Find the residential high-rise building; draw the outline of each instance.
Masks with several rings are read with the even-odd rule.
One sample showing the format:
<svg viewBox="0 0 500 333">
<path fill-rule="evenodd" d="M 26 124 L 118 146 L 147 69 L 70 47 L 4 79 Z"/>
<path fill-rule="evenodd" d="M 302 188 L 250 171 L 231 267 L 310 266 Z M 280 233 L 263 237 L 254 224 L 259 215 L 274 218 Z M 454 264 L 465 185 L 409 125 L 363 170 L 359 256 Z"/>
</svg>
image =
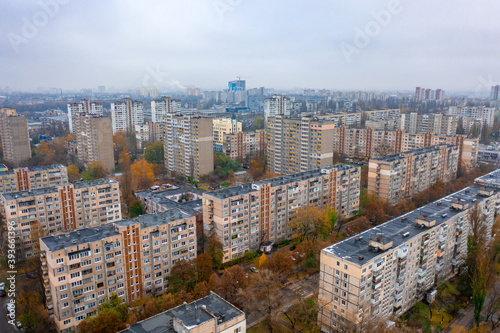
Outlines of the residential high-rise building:
<svg viewBox="0 0 500 333">
<path fill-rule="evenodd" d="M 284 174 L 300 172 L 327 166 L 333 163 L 333 148 L 332 144 L 335 125 L 333 121 L 325 120 L 316 120 L 310 117 L 296 118 L 290 118 L 279 115 L 268 118 L 266 126 L 267 138 L 267 145 L 266 149 L 268 168 L 272 171 L 279 174 Z"/>
<path fill-rule="evenodd" d="M 231 134 L 243 131 L 242 130 L 242 122 L 235 119 L 227 118 L 213 118 L 213 136 L 214 148 L 218 147 L 217 151 L 222 151 L 223 139 L 225 134 Z"/>
<path fill-rule="evenodd" d="M 481 126 L 485 124 L 491 127 L 494 123 L 495 119 L 497 119 L 498 113 L 499 112 L 497 108 L 490 108 L 483 106 L 465 107 L 467 106 L 450 106 L 448 110 L 448 115 L 452 115 L 464 119 L 468 119 L 481 122 Z"/>
<path fill-rule="evenodd" d="M 436 134 L 451 135 L 455 135 L 457 126 L 457 116 L 438 114 L 421 114 L 414 112 L 406 114 L 401 114 L 400 119 L 400 124 L 399 128 L 411 133 L 424 133 L 428 132 Z"/>
<path fill-rule="evenodd" d="M 197 181 L 201 176 L 213 171 L 214 166 L 213 153 L 213 140 L 212 119 L 195 116 L 183 116 L 170 113 L 167 117 L 165 124 L 165 139 L 164 144 L 165 166 L 168 172 L 176 172 L 188 177 L 192 177 Z"/>
<path fill-rule="evenodd" d="M 360 178 L 360 168 L 342 164 L 335 165 L 275 178 L 209 192 L 203 193 L 203 223 L 207 236 L 214 235 L 220 240 L 224 254 L 223 262 L 227 262 L 242 256 L 247 251 L 257 250 L 263 242 L 278 242 L 284 239 L 289 239 L 296 235 L 296 229 L 293 220 L 299 208 L 312 205 L 324 208 L 331 207 L 344 216 L 352 216 L 359 208 Z"/>
<path fill-rule="evenodd" d="M 6 193 L 30 190 L 54 186 L 61 185 L 68 182 L 67 167 L 59 164 L 55 165 L 36 167 L 31 167 L 17 168 L 0 172 L 0 193 Z"/>
<path fill-rule="evenodd" d="M 273 96 L 264 100 L 264 112 L 266 120 L 269 117 L 280 115 L 290 116 L 292 107 L 292 103 L 290 99 L 281 95 L 273 95 Z"/>
<path fill-rule="evenodd" d="M 196 228 L 195 217 L 178 209 L 172 209 L 165 212 L 140 216 L 136 218 L 117 221 L 98 227 L 87 228 L 57 236 L 40 238 L 40 246 L 47 310 L 53 315 L 58 332 L 66 332 L 75 331 L 80 321 L 95 313 L 98 306 L 115 294 L 123 301 L 129 303 L 147 295 L 163 293 L 167 287 L 171 268 L 179 260 L 193 260 L 196 256 Z"/>
<path fill-rule="evenodd" d="M 139 125 L 136 125 L 135 127 L 136 145 L 138 149 L 144 149 L 147 142 L 149 142 L 150 137 L 149 130 L 149 125 L 147 124 L 143 124 Z"/>
<path fill-rule="evenodd" d="M 318 323 L 323 332 L 362 331 L 365 324 L 372 319 L 384 320 L 398 316 L 410 309 L 415 303 L 425 297 L 432 299 L 437 285 L 457 274 L 467 255 L 468 236 L 471 231 L 471 212 L 476 211 L 484 220 L 486 241 L 492 237 L 492 228 L 498 209 L 500 182 L 500 169 L 475 180 L 475 184 L 437 201 L 429 204 L 323 249 L 320 258 L 319 304 Z"/>
<path fill-rule="evenodd" d="M 431 133 L 407 133 L 403 130 L 387 131 L 375 130 L 370 128 L 362 129 L 354 129 L 341 126 L 334 129 L 333 142 L 333 150 L 341 154 L 353 157 L 378 157 L 403 152 L 435 145 L 446 144 L 451 144 L 459 146 L 459 165 L 468 168 L 474 167 L 477 163 L 477 158 L 479 141 L 478 138 L 470 138 L 464 135 L 438 135 Z"/>
<path fill-rule="evenodd" d="M 161 123 L 165 122 L 167 113 L 171 113 L 178 112 L 181 110 L 181 104 L 180 100 L 176 100 L 169 97 L 164 96 L 159 100 L 155 100 L 151 101 L 151 118 L 154 123 Z"/>
<path fill-rule="evenodd" d="M 148 123 L 149 141 L 151 142 L 164 141 L 165 135 L 165 124 L 164 122 L 158 123 L 154 123 L 153 121 L 149 121 Z"/>
<path fill-rule="evenodd" d="M 258 131 L 247 133 L 239 132 L 231 134 L 224 134 L 223 139 L 223 151 L 225 155 L 231 157 L 231 159 L 241 162 L 249 155 L 264 154 L 266 149 L 267 141 L 266 130 L 256 130 Z"/>
<path fill-rule="evenodd" d="M 139 101 L 133 101 L 130 99 L 123 99 L 122 101 L 118 102 L 111 103 L 111 107 L 112 123 L 113 134 L 120 130 L 133 133 L 135 129 L 135 125 L 142 124 L 144 123 L 144 107 L 143 102 Z"/>
<path fill-rule="evenodd" d="M 77 144 L 77 150 L 78 158 L 81 163 L 88 164 L 92 162 L 102 162 L 104 166 L 109 172 L 113 172 L 115 165 L 111 120 L 112 119 L 86 113 L 74 113 L 75 121 L 75 132 Z"/>
<path fill-rule="evenodd" d="M 420 87 L 416 87 L 414 98 L 415 103 L 416 102 L 420 101 L 439 100 L 443 100 L 444 98 L 444 90 L 440 89 L 433 90 Z"/>
<path fill-rule="evenodd" d="M 116 221 L 121 220 L 121 210 L 119 184 L 115 181 L 108 179 L 102 179 L 94 181 L 81 182 L 50 187 L 17 192 L 0 194 L 0 200 L 7 225 L 15 226 L 16 238 L 18 245 L 19 255 L 30 257 L 38 250 L 34 248 L 38 237 L 46 235 L 54 235 L 91 226 L 97 226 Z"/>
<path fill-rule="evenodd" d="M 0 137 L 3 150 L 4 160 L 18 166 L 24 161 L 31 158 L 31 152 L 27 118 L 23 116 L 17 115 L 15 110 L 13 109 L 0 108 Z"/>
<path fill-rule="evenodd" d="M 490 100 L 497 100 L 499 99 L 499 95 L 500 85 L 494 85 L 496 86 L 492 86 L 491 89 Z"/>
<path fill-rule="evenodd" d="M 84 100 L 78 103 L 73 103 L 67 104 L 68 112 L 68 120 L 70 132 L 74 134 L 75 128 L 75 114 L 80 113 L 91 114 L 101 116 L 103 115 L 103 107 L 102 103 L 95 102 L 91 102 L 88 100 Z"/>
<path fill-rule="evenodd" d="M 441 145 L 428 147 L 378 158 L 373 158 L 369 160 L 368 183 L 368 192 L 392 204 L 396 204 L 400 201 L 413 196 L 432 186 L 439 181 L 447 183 L 455 179 L 458 167 L 458 155 L 459 151 L 458 146 L 452 145 Z"/>
</svg>

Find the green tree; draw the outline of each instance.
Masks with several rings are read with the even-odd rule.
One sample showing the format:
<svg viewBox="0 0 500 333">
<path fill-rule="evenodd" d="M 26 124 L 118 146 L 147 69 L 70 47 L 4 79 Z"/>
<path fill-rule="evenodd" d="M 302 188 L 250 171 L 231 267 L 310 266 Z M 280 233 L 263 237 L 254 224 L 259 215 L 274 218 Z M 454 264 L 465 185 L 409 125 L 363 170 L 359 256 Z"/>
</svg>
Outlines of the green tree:
<svg viewBox="0 0 500 333">
<path fill-rule="evenodd" d="M 155 164 L 164 164 L 164 147 L 163 142 L 159 141 L 158 141 L 154 143 L 150 142 L 147 142 L 145 146 L 144 158 L 150 163 Z"/>
<path fill-rule="evenodd" d="M 139 200 L 133 200 L 129 207 L 129 218 L 133 218 L 142 215 L 144 215 L 146 212 L 141 201 Z"/>
<path fill-rule="evenodd" d="M 206 253 L 210 255 L 212 258 L 214 268 L 215 267 L 219 268 L 222 264 L 223 259 L 224 257 L 224 253 L 222 249 L 222 243 L 218 240 L 216 235 L 210 235 L 208 238 L 206 245 Z"/>
<path fill-rule="evenodd" d="M 238 171 L 242 170 L 242 167 L 240 163 L 223 154 L 224 153 L 216 152 L 214 154 L 214 161 L 215 167 L 214 174 L 223 179 L 226 179 L 230 170 L 234 171 Z"/>
</svg>

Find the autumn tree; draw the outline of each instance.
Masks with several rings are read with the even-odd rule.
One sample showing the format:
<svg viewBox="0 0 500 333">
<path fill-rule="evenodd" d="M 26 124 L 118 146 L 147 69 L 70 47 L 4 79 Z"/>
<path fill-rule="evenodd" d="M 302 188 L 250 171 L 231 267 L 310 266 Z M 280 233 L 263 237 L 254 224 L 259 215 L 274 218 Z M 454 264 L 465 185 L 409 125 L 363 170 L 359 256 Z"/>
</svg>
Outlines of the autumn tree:
<svg viewBox="0 0 500 333">
<path fill-rule="evenodd" d="M 83 320 L 78 326 L 78 331 L 85 333 L 99 333 L 116 332 L 126 328 L 126 322 L 129 316 L 127 308 L 127 304 L 122 301 L 116 294 L 112 294 L 111 297 L 98 308 L 96 314 Z"/>
<path fill-rule="evenodd" d="M 219 240 L 217 236 L 214 234 L 212 234 L 208 236 L 208 237 L 205 248 L 206 248 L 206 253 L 210 255 L 213 261 L 213 267 L 219 268 L 222 264 L 224 256 L 224 253 L 222 249 L 222 244 Z"/>
<path fill-rule="evenodd" d="M 153 169 L 153 165 L 144 159 L 140 159 L 135 161 L 131 166 L 131 171 L 134 189 L 145 189 L 149 187 L 154 183 L 155 179 L 154 171 Z"/>
<path fill-rule="evenodd" d="M 128 209 L 129 214 L 129 218 L 133 218 L 142 215 L 144 215 L 146 212 L 141 201 L 136 199 L 137 200 L 132 201 Z"/>
<path fill-rule="evenodd" d="M 329 229 L 330 225 L 326 211 L 315 206 L 303 206 L 298 209 L 292 221 L 292 225 L 300 241 L 307 239 L 315 240 L 321 230 L 325 229 Z M 326 234 L 330 234 L 327 231 Z M 324 231 L 321 232 L 325 233 Z"/>
<path fill-rule="evenodd" d="M 244 270 L 240 265 L 235 265 L 226 270 L 223 274 L 221 278 L 220 295 L 225 299 L 231 303 L 235 304 L 239 303 L 238 302 L 237 296 L 239 289 L 246 289 L 248 285 L 248 280 L 247 275 Z"/>
<path fill-rule="evenodd" d="M 162 141 L 158 141 L 154 143 L 151 142 L 147 142 L 145 146 L 144 158 L 150 163 L 153 164 L 164 164 L 164 145 Z"/>
<path fill-rule="evenodd" d="M 23 325 L 26 332 L 45 332 L 53 329 L 53 323 L 49 317 L 48 313 L 41 301 L 40 295 L 37 291 L 29 290 L 32 288 L 19 288 L 16 310 L 16 314 L 18 319 Z"/>
<path fill-rule="evenodd" d="M 71 182 L 78 181 L 80 178 L 79 173 L 79 169 L 74 165 L 68 165 L 67 169 L 68 173 L 68 177 Z"/>
<path fill-rule="evenodd" d="M 297 279 L 299 278 L 299 270 L 302 265 L 305 261 L 306 255 L 305 251 L 302 245 L 298 245 L 292 253 L 291 258 L 294 263 L 296 269 Z"/>
<path fill-rule="evenodd" d="M 203 253 L 202 253 L 195 258 L 194 263 L 196 275 L 196 279 L 198 283 L 203 282 L 208 282 L 211 276 L 212 272 L 212 258 L 209 254 Z"/>
<path fill-rule="evenodd" d="M 181 260 L 176 262 L 172 268 L 171 273 L 169 279 L 169 289 L 173 292 L 177 292 L 183 289 L 192 290 L 196 282 L 195 272 L 190 262 L 186 260 Z"/>
<path fill-rule="evenodd" d="M 279 252 L 274 253 L 268 261 L 268 264 L 263 268 L 267 268 L 275 272 L 282 281 L 292 270 L 294 265 L 294 261 L 292 260 L 290 255 L 281 251 L 277 251 Z"/>
<path fill-rule="evenodd" d="M 268 260 L 266 255 L 264 254 L 266 253 L 262 253 L 262 255 L 258 258 L 257 263 L 257 265 L 259 269 L 264 268 L 268 266 Z"/>
<path fill-rule="evenodd" d="M 92 180 L 97 179 L 104 178 L 108 174 L 108 170 L 107 170 L 102 162 L 95 161 L 88 164 L 87 169 L 81 173 L 81 175 L 84 181 Z"/>
</svg>

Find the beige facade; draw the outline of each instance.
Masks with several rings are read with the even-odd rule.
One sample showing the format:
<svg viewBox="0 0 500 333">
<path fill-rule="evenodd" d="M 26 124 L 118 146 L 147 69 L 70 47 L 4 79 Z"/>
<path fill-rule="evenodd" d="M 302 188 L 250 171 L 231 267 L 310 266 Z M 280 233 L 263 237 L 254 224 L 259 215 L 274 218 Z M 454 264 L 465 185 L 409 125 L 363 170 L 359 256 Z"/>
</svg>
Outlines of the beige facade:
<svg viewBox="0 0 500 333">
<path fill-rule="evenodd" d="M 297 211 L 301 207 L 312 205 L 324 208 L 329 207 L 335 209 L 337 213 L 346 216 L 352 216 L 359 208 L 360 167 L 339 164 L 322 168 L 214 191 L 203 194 L 203 222 L 207 233 L 215 234 L 220 240 L 223 245 L 224 257 L 223 261 L 227 262 L 242 256 L 245 252 L 255 250 L 265 241 L 276 242 L 294 237 L 295 233 L 292 221 Z"/>
<path fill-rule="evenodd" d="M 151 121 L 148 122 L 149 141 L 151 142 L 164 141 L 165 135 L 165 123 L 155 123 Z"/>
<path fill-rule="evenodd" d="M 38 167 L 32 167 L 18 168 L 11 170 L 0 172 L 0 193 L 6 193 L 31 190 L 61 185 L 68 182 L 67 167 L 59 164 L 60 165 L 54 165 Z"/>
<path fill-rule="evenodd" d="M 422 114 L 414 112 L 414 113 L 401 114 L 400 123 L 400 129 L 404 129 L 406 132 L 413 133 L 432 133 L 440 135 L 456 135 L 457 121 L 457 116 L 438 114 Z"/>
<path fill-rule="evenodd" d="M 115 181 L 108 179 L 60 185 L 55 187 L 0 194 L 1 208 L 8 225 L 14 225 L 16 230 L 16 239 L 22 247 L 26 257 L 30 257 L 34 252 L 32 245 L 36 242 L 35 238 L 46 235 L 54 235 L 91 226 L 100 226 L 104 224 L 120 220 L 121 214 L 119 184 Z"/>
<path fill-rule="evenodd" d="M 387 131 L 380 131 L 369 128 L 365 129 L 353 129 L 342 126 L 334 129 L 333 150 L 342 154 L 353 157 L 378 157 L 422 148 L 434 145 L 447 144 L 457 145 L 459 148 L 459 165 L 469 168 L 473 167 L 477 164 L 478 138 L 470 138 L 464 135 L 438 135 L 431 133 L 407 133 L 403 130 Z"/>
<path fill-rule="evenodd" d="M 278 174 L 287 174 L 300 172 L 320 168 L 333 164 L 333 155 L 332 142 L 334 139 L 334 132 L 335 126 L 333 121 L 323 120 L 315 120 L 309 117 L 297 118 L 290 118 L 283 116 L 268 117 L 266 128 L 267 136 L 267 145 L 266 149 L 268 168 L 272 171 Z"/>
<path fill-rule="evenodd" d="M 195 217 L 178 209 L 173 209 L 168 211 L 110 223 L 100 227 L 86 228 L 61 235 L 42 238 L 40 242 L 43 276 L 48 309 L 54 320 L 59 333 L 72 331 L 85 318 L 95 313 L 97 307 L 113 294 L 128 303 L 150 294 L 160 294 L 165 291 L 171 267 L 179 260 L 193 260 L 196 256 L 196 229 Z"/>
<path fill-rule="evenodd" d="M 223 139 L 225 134 L 231 134 L 243 131 L 242 130 L 242 122 L 235 120 L 237 119 L 225 118 L 213 118 L 213 140 L 214 144 L 221 145 L 223 144 Z"/>
<path fill-rule="evenodd" d="M 322 250 L 320 261 L 321 269 L 318 301 L 320 306 L 318 317 L 318 322 L 323 332 L 354 331 L 363 331 L 363 325 L 373 318 L 386 319 L 400 315 L 412 307 L 415 302 L 427 296 L 432 296 L 437 284 L 457 274 L 466 257 L 467 249 L 467 238 L 470 228 L 470 211 L 477 206 L 480 215 L 485 217 L 487 237 L 491 237 L 492 226 L 500 206 L 500 170 L 475 180 L 474 185 L 352 237 L 328 247 Z"/>
<path fill-rule="evenodd" d="M 84 113 L 74 113 L 75 121 L 75 130 L 77 145 L 78 160 L 87 165 L 92 162 L 99 162 L 103 163 L 108 172 L 113 172 L 115 167 L 113 141 L 111 123 L 111 119 Z"/>
<path fill-rule="evenodd" d="M 413 196 L 429 188 L 437 182 L 447 183 L 456 178 L 458 163 L 458 155 L 459 151 L 458 146 L 452 145 L 443 145 L 439 146 L 433 146 L 378 158 L 373 158 L 369 160 L 368 183 L 368 192 L 385 201 L 395 204 L 400 201 Z"/>
<path fill-rule="evenodd" d="M 166 128 L 166 132 L 164 148 L 165 162 L 166 169 L 170 172 L 177 172 L 187 177 L 192 177 L 196 180 L 212 171 L 214 167 L 213 150 L 213 142 L 212 119 L 193 116 L 183 116 L 170 113 L 167 115 Z"/>
<path fill-rule="evenodd" d="M 73 133 L 75 132 L 75 122 L 76 120 L 75 115 L 79 113 L 94 114 L 92 115 L 103 116 L 103 107 L 102 103 L 96 102 L 91 102 L 88 100 L 84 100 L 78 103 L 71 103 L 67 105 L 68 111 L 68 119 L 70 132 Z"/>
<path fill-rule="evenodd" d="M 225 155 L 230 157 L 234 160 L 241 161 L 248 155 L 258 154 L 260 153 L 264 154 L 265 152 L 267 141 L 266 130 L 256 130 L 258 131 L 247 133 L 239 132 L 231 134 L 225 134 L 223 138 L 223 151 Z"/>
<path fill-rule="evenodd" d="M 167 114 L 175 112 L 179 112 L 181 109 L 181 101 L 173 99 L 170 97 L 162 96 L 161 99 L 151 101 L 151 118 L 153 123 L 161 123 L 165 122 Z"/>
<path fill-rule="evenodd" d="M 31 151 L 28 128 L 28 123 L 26 118 L 22 116 L 16 115 L 16 111 L 12 109 L 0 108 L 0 137 L 3 150 L 4 160 L 15 165 L 19 165 L 31 157 Z"/>
</svg>

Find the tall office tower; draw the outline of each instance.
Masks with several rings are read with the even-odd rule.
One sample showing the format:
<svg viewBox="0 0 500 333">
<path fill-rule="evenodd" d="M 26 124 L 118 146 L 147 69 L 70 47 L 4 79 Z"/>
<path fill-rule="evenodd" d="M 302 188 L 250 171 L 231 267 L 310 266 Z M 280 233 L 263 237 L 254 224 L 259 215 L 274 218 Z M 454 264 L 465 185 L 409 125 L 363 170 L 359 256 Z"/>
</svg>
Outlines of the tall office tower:
<svg viewBox="0 0 500 333">
<path fill-rule="evenodd" d="M 259 154 L 264 154 L 266 149 L 267 141 L 266 130 L 256 130 L 258 131 L 247 133 L 239 132 L 231 134 L 225 134 L 223 137 L 223 151 L 225 155 L 230 157 L 234 160 L 241 162 L 248 156 Z"/>
<path fill-rule="evenodd" d="M 227 118 L 213 118 L 213 138 L 214 146 L 220 146 L 220 151 L 222 151 L 223 138 L 225 134 L 231 134 L 243 131 L 242 130 L 242 122 L 235 119 Z"/>
<path fill-rule="evenodd" d="M 15 165 L 20 165 L 20 163 L 30 158 L 31 158 L 31 152 L 27 119 L 23 116 L 17 115 L 15 109 L 0 108 L 0 136 L 3 149 L 4 160 Z"/>
<path fill-rule="evenodd" d="M 17 168 L 0 172 L 0 193 L 6 193 L 37 189 L 60 185 L 68 182 L 67 171 L 67 167 L 59 164 L 55 165 L 36 167 L 31 167 Z"/>
<path fill-rule="evenodd" d="M 168 114 L 165 126 L 165 135 L 164 148 L 165 166 L 168 172 L 176 172 L 188 177 L 192 177 L 196 180 L 199 180 L 200 176 L 210 173 L 214 169 L 213 150 L 213 140 L 212 119 L 195 116 L 184 116 L 172 114 Z"/>
<path fill-rule="evenodd" d="M 310 117 L 296 118 L 289 118 L 279 115 L 268 118 L 266 127 L 267 137 L 267 148 L 266 146 L 268 168 L 272 171 L 278 174 L 284 174 L 300 172 L 327 166 L 333 163 L 333 148 L 332 144 L 335 125 L 333 121 L 327 120 L 314 120 Z"/>
<path fill-rule="evenodd" d="M 331 207 L 344 216 L 352 216 L 359 208 L 360 167 L 341 164 L 331 166 L 289 175 L 209 192 L 203 193 L 203 217 L 204 229 L 206 233 L 214 234 L 220 240 L 224 254 L 223 262 L 227 262 L 244 255 L 246 251 L 257 250 L 263 242 L 278 242 L 284 239 L 289 239 L 295 236 L 295 229 L 293 220 L 299 208 L 312 205 L 323 208 Z"/>
<path fill-rule="evenodd" d="M 411 197 L 429 188 L 439 181 L 447 183 L 455 179 L 458 167 L 458 160 L 459 148 L 455 145 L 441 145 L 436 146 L 427 147 L 378 158 L 373 158 L 369 160 L 368 183 L 368 192 L 375 195 L 377 197 L 394 204 Z"/>
<path fill-rule="evenodd" d="M 154 123 L 165 122 L 167 113 L 173 113 L 181 111 L 181 104 L 180 100 L 170 99 L 172 98 L 163 96 L 160 100 L 155 100 L 151 101 L 151 118 Z"/>
<path fill-rule="evenodd" d="M 281 115 L 290 116 L 292 107 L 292 103 L 290 99 L 281 95 L 275 95 L 271 97 L 264 100 L 264 110 L 266 121 L 268 117 L 276 116 L 277 115 Z"/>
<path fill-rule="evenodd" d="M 139 218 L 121 220 L 98 227 L 87 228 L 57 236 L 51 236 L 40 239 L 41 256 L 47 307 L 53 316 L 58 332 L 76 331 L 79 323 L 96 312 L 97 308 L 113 294 L 126 303 L 130 303 L 142 297 L 161 294 L 167 289 L 170 270 L 179 260 L 195 260 L 197 251 L 196 232 L 196 217 L 176 208 L 164 212 L 144 215 Z"/>
<path fill-rule="evenodd" d="M 16 241 L 19 246 L 17 256 L 30 257 L 36 253 L 38 249 L 33 247 L 39 238 L 45 235 L 54 235 L 91 226 L 98 226 L 121 219 L 120 191 L 118 182 L 108 179 L 101 179 L 92 181 L 69 184 L 18 192 L 0 194 L 0 199 L 7 223 L 19 231 L 16 235 Z"/>
<path fill-rule="evenodd" d="M 68 110 L 68 119 L 70 131 L 72 133 L 74 133 L 75 127 L 74 123 L 75 121 L 75 114 L 79 113 L 83 113 L 96 115 L 101 116 L 103 115 L 103 107 L 102 103 L 95 102 L 91 102 L 88 100 L 84 100 L 78 103 L 73 103 L 67 104 Z"/>
<path fill-rule="evenodd" d="M 489 174 L 475 180 L 475 184 L 432 203 L 323 249 L 320 258 L 319 304 L 318 323 L 322 332 L 356 332 L 363 331 L 363 325 L 374 319 L 385 320 L 399 316 L 425 297 L 432 299 L 437 285 L 459 273 L 467 255 L 467 243 L 471 228 L 471 213 L 477 210 L 484 219 L 486 226 L 484 233 L 488 241 L 492 236 L 492 227 L 499 210 L 495 203 L 499 199 L 500 169 Z"/>
<path fill-rule="evenodd" d="M 231 91 L 245 91 L 246 89 L 246 82 L 247 81 L 238 79 L 239 80 L 229 81 L 228 84 L 228 90 Z"/>
<path fill-rule="evenodd" d="M 133 101 L 130 99 L 123 99 L 122 101 L 118 102 L 111 103 L 111 107 L 112 123 L 113 134 L 120 130 L 127 132 L 134 133 L 135 129 L 135 125 L 142 124 L 144 123 L 144 107 L 143 102 L 139 101 Z"/>
<path fill-rule="evenodd" d="M 111 124 L 111 120 L 112 119 L 85 113 L 77 113 L 75 116 L 75 130 L 77 145 L 78 160 L 87 165 L 92 162 L 102 162 L 107 170 L 109 172 L 113 172 L 115 167 L 113 141 Z"/>
<path fill-rule="evenodd" d="M 497 86 L 492 86 L 491 89 L 490 100 L 497 100 L 499 99 L 499 95 L 500 85 L 495 85 Z"/>
</svg>

